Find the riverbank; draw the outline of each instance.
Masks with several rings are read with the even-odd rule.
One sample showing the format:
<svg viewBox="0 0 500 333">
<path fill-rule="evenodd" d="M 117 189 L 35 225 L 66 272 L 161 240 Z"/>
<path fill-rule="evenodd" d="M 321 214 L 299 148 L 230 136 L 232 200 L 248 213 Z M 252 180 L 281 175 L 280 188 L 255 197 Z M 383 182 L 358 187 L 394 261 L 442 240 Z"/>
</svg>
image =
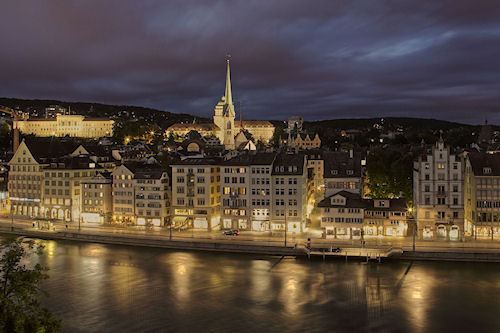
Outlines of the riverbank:
<svg viewBox="0 0 500 333">
<path fill-rule="evenodd" d="M 274 243 L 263 241 L 248 241 L 236 239 L 201 239 L 193 238 L 175 239 L 154 235 L 109 233 L 105 234 L 71 231 L 42 231 L 24 228 L 18 228 L 0 227 L 0 233 L 50 240 L 60 240 L 144 247 L 162 248 L 195 251 L 205 251 L 250 254 L 260 254 L 282 256 L 306 257 L 310 259 L 318 258 L 327 259 L 348 259 L 375 260 L 379 261 L 388 259 L 393 260 L 451 261 L 478 262 L 500 262 L 500 251 L 496 249 L 491 249 L 468 247 L 437 247 L 433 249 L 425 248 L 418 248 L 414 251 L 393 247 L 374 247 L 370 248 L 350 247 L 342 247 L 341 252 L 335 253 L 333 248 L 314 248 L 310 251 L 304 244 L 290 243 L 285 247 L 283 243 Z"/>
</svg>

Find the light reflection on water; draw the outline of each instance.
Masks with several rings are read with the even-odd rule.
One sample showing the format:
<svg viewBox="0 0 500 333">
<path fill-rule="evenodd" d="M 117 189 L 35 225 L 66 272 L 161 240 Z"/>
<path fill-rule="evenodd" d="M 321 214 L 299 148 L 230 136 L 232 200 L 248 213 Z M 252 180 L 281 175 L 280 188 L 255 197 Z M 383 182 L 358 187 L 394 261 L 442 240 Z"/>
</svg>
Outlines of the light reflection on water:
<svg viewBox="0 0 500 333">
<path fill-rule="evenodd" d="M 275 257 L 171 251 L 159 249 L 48 241 L 44 241 L 47 253 L 39 260 L 51 269 L 45 287 L 52 296 L 44 301 L 56 315 L 64 320 L 64 332 L 155 332 L 159 331 L 200 332 L 300 332 L 379 332 L 410 332 L 483 331 L 500 332 L 500 266 L 493 264 L 440 263 L 415 262 L 406 274 L 409 262 L 370 263 L 331 261 L 326 263 Z"/>
</svg>

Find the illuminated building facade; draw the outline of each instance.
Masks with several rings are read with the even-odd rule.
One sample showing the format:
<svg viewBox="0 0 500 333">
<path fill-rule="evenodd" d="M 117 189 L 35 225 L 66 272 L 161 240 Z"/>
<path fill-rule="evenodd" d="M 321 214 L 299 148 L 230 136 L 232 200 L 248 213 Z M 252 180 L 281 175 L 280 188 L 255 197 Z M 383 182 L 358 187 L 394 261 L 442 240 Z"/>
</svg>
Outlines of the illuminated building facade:
<svg viewBox="0 0 500 333">
<path fill-rule="evenodd" d="M 417 223 L 419 236 L 425 238 L 433 238 L 459 240 L 463 238 L 464 224 L 463 169 L 463 163 L 461 158 L 457 155 L 451 153 L 450 148 L 445 145 L 441 138 L 427 153 L 421 156 L 414 162 L 413 183 L 413 189 L 415 218 Z"/>
<path fill-rule="evenodd" d="M 364 164 L 361 153 L 351 150 L 348 152 L 323 152 L 324 167 L 323 165 L 324 193 L 325 197 L 331 196 L 331 195 L 344 190 L 352 193 L 363 194 L 362 188 L 364 172 L 363 164 Z"/>
<path fill-rule="evenodd" d="M 55 119 L 45 119 L 37 118 L 21 120 L 14 120 L 14 128 L 18 128 L 23 134 L 32 134 L 36 136 L 45 137 L 55 136 L 58 137 L 68 136 L 72 137 L 95 138 L 110 136 L 113 134 L 113 127 L 114 121 L 106 118 L 86 118 L 81 115 L 71 115 L 57 114 Z"/>
<path fill-rule="evenodd" d="M 272 190 L 273 196 L 271 202 L 271 230 L 274 231 L 300 232 L 304 231 L 307 208 L 307 174 L 306 159 L 303 154 L 295 154 L 281 153 L 276 156 L 271 171 L 273 189 Z"/>
<path fill-rule="evenodd" d="M 113 221 L 117 223 L 134 225 L 157 226 L 162 226 L 169 223 L 170 219 L 170 193 L 168 173 L 159 166 L 155 165 L 138 163 L 127 163 L 116 167 L 112 174 L 113 184 Z"/>
<path fill-rule="evenodd" d="M 220 160 L 215 158 L 188 158 L 172 165 L 172 221 L 173 227 L 181 229 L 190 228 L 205 230 L 216 230 L 220 229 L 220 204 L 221 195 L 220 190 L 221 179 Z"/>
<path fill-rule="evenodd" d="M 405 200 L 400 198 L 396 199 L 363 199 L 360 195 L 346 191 L 341 191 L 326 198 L 317 204 L 321 211 L 321 226 L 323 230 L 323 234 L 324 238 L 356 239 L 362 238 L 362 235 L 371 236 L 398 236 L 402 237 L 407 236 L 408 225 L 407 220 L 407 212 Z"/>
<path fill-rule="evenodd" d="M 500 153 L 493 154 L 476 152 L 466 154 L 465 165 L 464 191 L 465 213 L 465 226 L 466 234 L 478 237 L 488 237 L 495 239 L 500 238 Z"/>
<path fill-rule="evenodd" d="M 81 192 L 82 196 L 81 201 L 82 205 L 81 222 L 93 224 L 103 224 L 111 221 L 112 211 L 112 183 L 111 174 L 108 172 L 100 172 L 93 176 L 85 179 L 80 182 L 81 186 Z"/>
<path fill-rule="evenodd" d="M 78 222 L 80 218 L 82 201 L 81 188 L 80 184 L 84 179 L 95 176 L 98 172 L 105 171 L 98 165 L 87 157 L 65 157 L 52 162 L 47 166 L 43 168 L 43 200 L 42 217 L 70 222 Z"/>
</svg>

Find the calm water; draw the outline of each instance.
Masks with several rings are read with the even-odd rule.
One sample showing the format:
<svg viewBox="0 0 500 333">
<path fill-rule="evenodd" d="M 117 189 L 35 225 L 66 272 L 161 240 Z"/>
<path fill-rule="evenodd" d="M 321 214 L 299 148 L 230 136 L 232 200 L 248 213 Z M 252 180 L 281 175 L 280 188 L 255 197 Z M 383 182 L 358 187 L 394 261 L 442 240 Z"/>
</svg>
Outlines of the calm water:
<svg viewBox="0 0 500 333">
<path fill-rule="evenodd" d="M 326 263 L 266 256 L 216 254 L 52 241 L 42 241 L 46 246 L 46 253 L 40 260 L 50 268 L 50 278 L 44 287 L 52 294 L 45 302 L 56 316 L 64 320 L 64 332 L 330 332 L 500 332 L 500 264 L 440 263 L 416 262 L 410 266 L 410 262 L 399 262 L 363 264 L 358 262 L 332 261 Z"/>
</svg>

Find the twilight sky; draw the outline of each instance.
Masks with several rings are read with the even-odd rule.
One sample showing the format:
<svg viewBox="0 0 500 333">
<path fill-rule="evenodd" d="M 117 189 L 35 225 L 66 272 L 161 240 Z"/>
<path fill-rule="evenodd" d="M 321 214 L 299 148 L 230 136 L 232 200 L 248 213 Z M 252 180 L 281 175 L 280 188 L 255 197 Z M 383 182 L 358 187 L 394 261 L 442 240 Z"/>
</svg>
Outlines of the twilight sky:
<svg viewBox="0 0 500 333">
<path fill-rule="evenodd" d="M 0 71 L 2 78 L 0 97 L 54 99 L 146 106 L 176 112 L 183 112 L 209 117 L 224 90 L 225 54 L 231 53 L 233 99 L 243 102 L 243 119 L 284 119 L 291 115 L 299 115 L 309 120 L 359 117 L 404 116 L 434 118 L 477 124 L 487 120 L 500 125 L 500 1 L 464 0 L 416 1 L 404 0 L 326 1 L 282 0 L 231 0 L 225 1 L 163 0 L 1 0 L 0 5 Z"/>
</svg>

